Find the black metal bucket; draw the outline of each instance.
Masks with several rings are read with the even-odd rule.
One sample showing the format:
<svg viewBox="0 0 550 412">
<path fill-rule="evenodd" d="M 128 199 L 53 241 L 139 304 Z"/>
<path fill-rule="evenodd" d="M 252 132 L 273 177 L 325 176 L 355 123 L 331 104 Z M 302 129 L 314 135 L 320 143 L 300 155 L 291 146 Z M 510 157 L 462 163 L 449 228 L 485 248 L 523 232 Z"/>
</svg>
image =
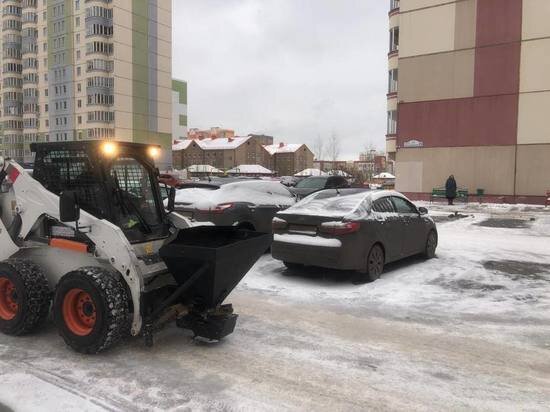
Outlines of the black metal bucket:
<svg viewBox="0 0 550 412">
<path fill-rule="evenodd" d="M 192 228 L 181 230 L 176 239 L 161 248 L 159 252 L 165 263 L 179 285 L 183 284 L 205 264 L 209 265 L 206 270 L 183 294 L 182 299 L 202 308 L 212 308 L 220 305 L 229 294 L 233 290 L 259 258 L 265 252 L 272 242 L 272 235 L 240 229 L 233 227 L 200 226 Z"/>
</svg>

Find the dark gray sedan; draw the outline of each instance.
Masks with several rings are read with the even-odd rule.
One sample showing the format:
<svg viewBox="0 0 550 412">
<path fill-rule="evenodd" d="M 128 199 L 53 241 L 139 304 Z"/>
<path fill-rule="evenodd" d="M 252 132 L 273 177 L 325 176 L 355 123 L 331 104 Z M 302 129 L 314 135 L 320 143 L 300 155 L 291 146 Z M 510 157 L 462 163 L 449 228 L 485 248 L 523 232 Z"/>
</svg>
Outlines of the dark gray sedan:
<svg viewBox="0 0 550 412">
<path fill-rule="evenodd" d="M 438 240 L 436 225 L 425 208 L 418 208 L 400 193 L 393 191 L 372 191 L 361 189 L 322 190 L 312 194 L 288 209 L 277 214 L 273 221 L 274 241 L 272 247 L 273 258 L 283 261 L 288 268 L 297 268 L 301 266 L 315 266 L 335 269 L 359 271 L 369 281 L 375 280 L 381 275 L 385 264 L 416 254 L 423 254 L 428 258 L 434 258 Z"/>
<path fill-rule="evenodd" d="M 296 195 L 297 199 L 301 199 L 317 191 L 325 189 L 332 189 L 349 188 L 349 182 L 342 176 L 311 176 L 299 181 L 295 186 L 290 188 L 290 191 Z"/>
</svg>

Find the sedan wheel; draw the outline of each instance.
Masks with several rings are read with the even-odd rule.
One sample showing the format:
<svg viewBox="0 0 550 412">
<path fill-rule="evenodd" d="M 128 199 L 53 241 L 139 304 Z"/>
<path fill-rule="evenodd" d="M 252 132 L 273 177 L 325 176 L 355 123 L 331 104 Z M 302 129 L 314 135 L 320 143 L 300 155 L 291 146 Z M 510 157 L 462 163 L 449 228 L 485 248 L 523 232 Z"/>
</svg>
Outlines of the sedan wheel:
<svg viewBox="0 0 550 412">
<path fill-rule="evenodd" d="M 431 259 L 435 257 L 435 254 L 438 243 L 438 239 L 437 234 L 434 230 L 431 230 L 428 236 L 428 238 L 426 244 L 426 248 L 424 254 L 426 258 Z"/>
<path fill-rule="evenodd" d="M 373 281 L 379 278 L 383 271 L 385 258 L 383 249 L 380 245 L 376 244 L 371 249 L 368 256 L 367 267 L 367 276 L 369 281 Z"/>
</svg>

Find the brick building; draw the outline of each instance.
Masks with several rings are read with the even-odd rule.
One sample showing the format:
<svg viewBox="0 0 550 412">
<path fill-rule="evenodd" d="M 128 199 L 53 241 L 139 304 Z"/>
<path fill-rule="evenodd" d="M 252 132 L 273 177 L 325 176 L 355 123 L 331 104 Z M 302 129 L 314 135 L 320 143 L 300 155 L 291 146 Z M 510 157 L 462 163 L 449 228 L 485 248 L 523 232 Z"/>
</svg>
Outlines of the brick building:
<svg viewBox="0 0 550 412">
<path fill-rule="evenodd" d="M 207 164 L 223 170 L 227 170 L 242 165 L 259 165 L 274 171 L 280 175 L 292 175 L 304 169 L 313 167 L 313 154 L 307 146 L 302 144 L 291 144 L 265 145 L 261 143 L 273 141 L 270 136 L 258 135 L 250 135 L 242 137 L 203 137 L 200 133 L 195 135 L 201 137 L 175 142 L 173 146 L 173 168 L 178 169 L 184 169 L 192 165 L 201 164 Z"/>
<path fill-rule="evenodd" d="M 305 169 L 313 168 L 314 154 L 305 144 L 291 144 L 279 143 L 279 144 L 264 146 L 265 150 L 271 155 L 269 166 L 268 168 L 275 171 L 280 176 L 291 176 Z"/>
<path fill-rule="evenodd" d="M 192 165 L 201 164 L 210 165 L 223 170 L 227 170 L 242 164 L 258 164 L 267 167 L 270 163 L 270 155 L 264 148 L 259 141 L 252 137 L 248 136 L 244 137 L 234 137 L 204 138 L 188 139 L 176 142 L 173 146 L 173 167 L 177 169 L 183 169 Z"/>
</svg>

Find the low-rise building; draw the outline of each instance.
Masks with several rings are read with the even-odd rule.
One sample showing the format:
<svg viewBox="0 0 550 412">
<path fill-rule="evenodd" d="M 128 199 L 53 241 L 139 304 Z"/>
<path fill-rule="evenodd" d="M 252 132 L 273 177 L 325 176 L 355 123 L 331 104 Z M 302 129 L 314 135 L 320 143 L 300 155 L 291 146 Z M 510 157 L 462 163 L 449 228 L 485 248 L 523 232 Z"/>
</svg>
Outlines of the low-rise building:
<svg viewBox="0 0 550 412">
<path fill-rule="evenodd" d="M 243 137 L 216 137 L 188 139 L 181 141 L 177 141 L 173 146 L 173 167 L 177 169 L 183 169 L 194 164 L 207 164 L 223 170 L 230 169 L 240 164 L 252 164 L 269 165 L 269 160 L 270 156 L 259 142 L 255 139 L 249 136 Z"/>
<path fill-rule="evenodd" d="M 314 154 L 305 144 L 286 144 L 281 142 L 279 144 L 264 146 L 265 150 L 271 155 L 270 163 L 268 168 L 275 171 L 280 176 L 291 176 L 305 169 L 313 168 Z"/>
<path fill-rule="evenodd" d="M 262 135 L 250 135 L 242 137 L 215 137 L 204 137 L 203 132 L 191 129 L 188 134 L 195 137 L 182 140 L 175 140 L 173 147 L 173 168 L 178 169 L 183 169 L 195 164 L 208 164 L 220 169 L 227 170 L 242 165 L 260 165 L 280 175 L 292 175 L 302 170 L 313 166 L 313 153 L 305 144 L 290 144 L 280 143 L 276 145 L 265 145 L 261 143 L 272 142 L 273 137 Z"/>
</svg>

